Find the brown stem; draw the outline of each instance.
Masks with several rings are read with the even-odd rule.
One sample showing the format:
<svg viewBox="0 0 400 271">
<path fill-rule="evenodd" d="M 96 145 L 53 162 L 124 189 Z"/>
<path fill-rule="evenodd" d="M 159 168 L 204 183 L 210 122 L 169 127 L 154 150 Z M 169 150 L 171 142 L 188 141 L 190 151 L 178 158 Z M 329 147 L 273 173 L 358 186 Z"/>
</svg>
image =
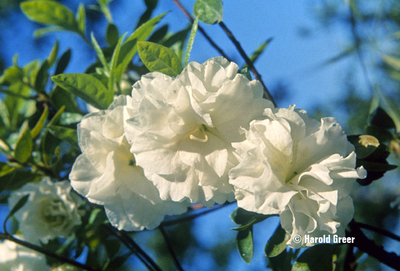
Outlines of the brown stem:
<svg viewBox="0 0 400 271">
<path fill-rule="evenodd" d="M 159 226 L 159 229 L 167 245 L 168 250 L 170 253 L 174 261 L 176 268 L 180 271 L 184 271 L 184 270 L 181 265 L 172 247 L 168 236 L 166 231 L 165 230 L 162 226 Z"/>
</svg>

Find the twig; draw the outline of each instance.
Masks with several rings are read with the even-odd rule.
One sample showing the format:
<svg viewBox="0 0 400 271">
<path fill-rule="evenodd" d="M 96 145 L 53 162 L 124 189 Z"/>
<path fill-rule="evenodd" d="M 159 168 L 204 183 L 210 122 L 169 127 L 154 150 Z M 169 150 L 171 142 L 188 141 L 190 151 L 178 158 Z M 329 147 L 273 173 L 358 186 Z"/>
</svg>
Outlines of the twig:
<svg viewBox="0 0 400 271">
<path fill-rule="evenodd" d="M 105 225 L 104 223 L 104 227 L 111 232 L 119 239 L 130 249 L 134 252 L 145 265 L 150 270 L 163 271 L 146 252 L 142 250 L 140 246 L 125 232 L 121 231 L 119 231 L 110 225 Z"/>
<path fill-rule="evenodd" d="M 164 238 L 167 245 L 167 247 L 173 259 L 177 269 L 181 271 L 185 271 L 184 270 L 181 265 L 170 243 L 170 241 L 167 234 L 165 230 L 161 225 L 159 228 L 159 229 Z"/>
<path fill-rule="evenodd" d="M 198 217 L 208 213 L 213 212 L 227 206 L 235 202 L 230 202 L 228 203 L 222 204 L 207 210 L 200 213 L 189 215 L 184 216 L 173 220 L 165 221 L 160 224 L 161 227 L 166 227 L 174 225 L 185 221 L 189 221 L 194 219 Z"/>
<path fill-rule="evenodd" d="M 237 40 L 232 33 L 223 22 L 218 23 L 220 26 L 227 35 L 229 38 L 233 43 L 248 66 L 254 75 L 257 80 L 262 84 L 265 96 L 265 97 L 273 103 L 275 107 L 277 106 L 274 100 L 266 86 L 262 80 L 261 76 L 258 72 L 254 66 L 252 62 L 246 54 L 243 49 L 239 42 Z"/>
<path fill-rule="evenodd" d="M 23 246 L 56 259 L 60 261 L 65 262 L 85 270 L 92 271 L 98 271 L 96 270 L 91 267 L 84 264 L 82 264 L 71 259 L 57 254 L 46 249 L 41 247 L 16 238 L 8 234 L 6 234 L 0 233 L 0 238 L 9 240 L 15 243 Z"/>
<path fill-rule="evenodd" d="M 358 226 L 356 222 L 352 221 L 349 224 L 351 230 L 349 234 L 350 237 L 354 237 L 354 246 L 365 252 L 378 260 L 382 263 L 396 270 L 400 270 L 400 257 L 394 253 L 385 251 L 382 246 L 378 246 L 375 242 L 367 238 Z"/>
<path fill-rule="evenodd" d="M 390 238 L 392 239 L 400 242 L 400 236 L 397 235 L 389 231 L 379 228 L 366 224 L 358 222 L 355 222 L 356 226 L 357 226 L 360 228 L 364 228 L 375 232 Z"/>
<path fill-rule="evenodd" d="M 213 47 L 223 56 L 228 60 L 231 61 L 231 60 L 224 52 L 208 35 L 201 26 L 198 26 L 198 29 L 211 45 Z M 194 20 L 194 19 L 190 14 L 182 5 L 178 0 L 172 0 L 184 14 L 193 24 Z"/>
</svg>

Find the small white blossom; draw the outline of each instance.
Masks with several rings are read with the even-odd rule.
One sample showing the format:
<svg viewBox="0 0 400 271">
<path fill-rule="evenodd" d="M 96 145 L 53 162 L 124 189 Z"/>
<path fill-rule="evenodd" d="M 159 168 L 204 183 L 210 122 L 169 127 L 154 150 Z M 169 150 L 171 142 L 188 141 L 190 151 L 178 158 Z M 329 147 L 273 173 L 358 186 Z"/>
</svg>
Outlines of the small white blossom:
<svg viewBox="0 0 400 271">
<path fill-rule="evenodd" d="M 78 126 L 78 139 L 82 153 L 75 162 L 69 177 L 74 189 L 93 203 L 104 205 L 106 213 L 112 225 L 121 230 L 131 231 L 135 230 L 152 229 L 158 226 L 166 215 L 179 214 L 187 211 L 188 202 L 161 201 L 157 188 L 144 176 L 142 168 L 136 166 L 135 158 L 129 150 L 130 146 L 125 138 L 124 127 L 124 122 L 130 113 L 126 106 L 131 99 L 129 96 L 118 96 L 107 110 L 103 110 L 86 115 Z"/>
<path fill-rule="evenodd" d="M 247 140 L 234 146 L 243 158 L 242 162 L 230 172 L 230 183 L 235 186 L 235 194 L 239 206 L 247 210 L 268 215 L 273 214 L 279 214 L 282 227 L 293 236 L 295 235 L 315 237 L 331 234 L 344 235 L 344 229 L 353 217 L 353 204 L 349 194 L 354 181 L 358 178 L 365 178 L 366 172 L 363 168 L 355 169 L 356 161 L 356 156 L 353 145 L 347 141 L 346 136 L 334 118 L 322 118 L 321 122 L 309 118 L 304 110 L 295 110 L 293 106 L 288 109 L 269 109 L 265 110 L 266 119 L 252 121 L 249 130 L 245 131 Z M 297 243 L 290 239 L 287 244 L 296 248 L 302 245 L 312 245 L 304 242 L 302 237 L 303 243 Z"/>
<path fill-rule="evenodd" d="M 51 239 L 58 237 L 68 237 L 74 227 L 81 224 L 80 216 L 78 212 L 77 206 L 80 201 L 78 195 L 71 193 L 72 191 L 68 181 L 58 182 L 54 183 L 47 178 L 43 178 L 40 182 L 34 183 L 28 183 L 21 188 L 12 192 L 9 198 L 9 206 L 11 210 L 24 195 L 29 195 L 28 201 L 14 215 L 19 224 L 20 235 L 25 240 L 32 243 L 39 244 L 39 241 L 46 243 Z"/>
<path fill-rule="evenodd" d="M 46 264 L 46 259 L 44 255 L 40 253 L 20 245 L 8 240 L 3 240 L 5 241 L 0 242 L 0 270 L 9 271 L 49 271 L 51 267 Z"/>
<path fill-rule="evenodd" d="M 238 73 L 238 66 L 222 57 L 217 57 L 209 60 L 202 64 L 192 62 L 175 78 L 156 72 L 150 73 L 144 76 L 133 86 L 132 97 L 132 119 L 127 121 L 126 136 L 131 146 L 131 152 L 135 155 L 137 164 L 142 167 L 146 176 L 153 182 L 160 192 L 161 198 L 176 201 L 188 199 L 193 203 L 198 202 L 208 206 L 234 199 L 233 188 L 228 182 L 228 171 L 239 162 L 230 143 L 245 140 L 244 134 L 239 133 L 241 127 L 247 128 L 251 120 L 261 117 L 264 108 L 273 107 L 271 102 L 262 98 L 263 92 L 261 84 L 257 81 L 250 81 L 244 76 Z"/>
</svg>

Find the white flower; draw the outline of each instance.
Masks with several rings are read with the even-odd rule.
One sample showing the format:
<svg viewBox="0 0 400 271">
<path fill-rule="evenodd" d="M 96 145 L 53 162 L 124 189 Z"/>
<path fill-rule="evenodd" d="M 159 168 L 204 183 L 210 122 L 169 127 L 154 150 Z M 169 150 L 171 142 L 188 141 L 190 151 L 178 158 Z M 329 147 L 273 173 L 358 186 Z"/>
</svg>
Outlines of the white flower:
<svg viewBox="0 0 400 271">
<path fill-rule="evenodd" d="M 263 92 L 261 84 L 257 81 L 250 81 L 243 75 L 237 74 L 238 66 L 221 57 L 216 57 L 209 60 L 202 64 L 192 62 L 175 78 L 156 72 L 150 73 L 144 76 L 133 86 L 132 97 L 133 118 L 127 121 L 126 136 L 132 146 L 130 151 L 136 156 L 136 163 L 144 169 L 144 173 L 156 186 L 160 192 L 161 198 L 176 201 L 188 199 L 193 203 L 199 202 L 211 207 L 215 202 L 220 203 L 233 200 L 233 188 L 228 182 L 228 171 L 239 162 L 230 143 L 245 140 L 244 134 L 239 133 L 241 127 L 248 127 L 250 120 L 261 117 L 264 108 L 273 106 L 271 102 L 262 98 Z"/>
<path fill-rule="evenodd" d="M 74 189 L 93 203 L 104 205 L 107 215 L 112 225 L 121 230 L 131 231 L 135 230 L 152 229 L 158 226 L 166 215 L 173 214 L 180 214 L 187 211 L 188 202 L 161 201 L 157 188 L 144 175 L 142 169 L 135 165 L 135 159 L 129 150 L 130 146 L 125 138 L 124 129 L 124 122 L 131 112 L 125 105 L 132 99 L 128 96 L 118 96 L 107 110 L 103 110 L 86 115 L 78 126 L 78 135 L 79 143 L 82 153 L 75 162 L 69 177 Z"/>
<path fill-rule="evenodd" d="M 251 121 L 250 128 L 246 133 L 247 141 L 234 145 L 243 158 L 242 162 L 230 172 L 230 183 L 235 186 L 235 195 L 238 202 L 238 206 L 250 211 L 265 214 L 280 214 L 282 227 L 293 236 L 295 235 L 315 237 L 331 234 L 344 235 L 344 229 L 353 217 L 353 204 L 349 194 L 354 181 L 358 178 L 365 178 L 366 172 L 363 168 L 355 169 L 356 159 L 353 145 L 347 141 L 346 136 L 334 118 L 323 118 L 320 122 L 309 118 L 304 110 L 295 110 L 293 106 L 288 109 L 269 109 L 265 110 L 266 120 Z M 313 245 L 304 243 L 304 237 L 302 243 L 297 243 L 290 239 L 287 244 L 296 248 L 302 245 Z"/>
<path fill-rule="evenodd" d="M 24 195 L 29 195 L 28 201 L 14 215 L 19 224 L 20 235 L 25 240 L 32 243 L 39 244 L 39 241 L 46 243 L 51 239 L 58 237 L 68 237 L 74 227 L 81 224 L 80 216 L 78 212 L 77 205 L 80 201 L 78 195 L 71 193 L 72 191 L 68 181 L 52 183 L 49 178 L 43 178 L 40 182 L 34 183 L 28 183 L 21 188 L 12 192 L 9 198 L 9 206 L 11 210 Z"/>
<path fill-rule="evenodd" d="M 9 271 L 47 271 L 51 269 L 46 263 L 46 259 L 44 255 L 35 251 L 17 244 L 8 240 L 4 240 L 6 241 L 0 242 L 0 270 Z"/>
</svg>

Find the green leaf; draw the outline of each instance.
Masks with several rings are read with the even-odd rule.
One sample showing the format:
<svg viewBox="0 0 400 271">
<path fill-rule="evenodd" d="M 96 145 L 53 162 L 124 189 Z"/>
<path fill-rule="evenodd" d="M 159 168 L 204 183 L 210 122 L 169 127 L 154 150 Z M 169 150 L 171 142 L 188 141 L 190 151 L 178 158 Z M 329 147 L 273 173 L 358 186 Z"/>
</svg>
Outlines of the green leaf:
<svg viewBox="0 0 400 271">
<path fill-rule="evenodd" d="M 97 54 L 97 56 L 102 64 L 106 71 L 109 72 L 110 70 L 108 63 L 104 55 L 103 51 L 100 47 L 94 36 L 93 31 L 91 34 L 91 38 L 92 44 Z"/>
<path fill-rule="evenodd" d="M 385 62 L 392 67 L 398 70 L 400 70 L 400 59 L 392 56 L 384 55 L 382 58 L 384 62 Z"/>
<path fill-rule="evenodd" d="M 34 83 L 34 90 L 38 92 L 39 93 L 44 93 L 45 91 L 45 87 L 48 81 L 49 76 L 48 71 L 50 67 L 50 66 L 47 60 L 44 60 L 39 69 L 36 75 Z"/>
<path fill-rule="evenodd" d="M 278 255 L 274 257 L 268 257 L 268 263 L 269 263 L 267 267 L 271 268 L 274 271 L 291 271 L 292 268 L 291 261 L 293 257 L 293 250 L 289 250 L 289 252 L 288 253 L 285 249 L 283 252 Z"/>
<path fill-rule="evenodd" d="M 356 136 L 358 135 L 351 135 L 353 136 L 348 136 L 348 140 L 354 145 L 357 156 L 357 159 L 360 159 L 365 158 L 372 154 L 380 144 L 378 140 L 374 136 L 368 135 L 362 135 Z"/>
<path fill-rule="evenodd" d="M 76 32 L 80 31 L 76 23 L 74 15 L 69 9 L 60 3 L 55 1 L 27 1 L 20 4 L 21 8 L 23 12 L 29 19 L 39 23 L 50 25 L 54 25 L 62 27 L 64 29 Z"/>
<path fill-rule="evenodd" d="M 279 225 L 267 243 L 265 247 L 265 255 L 270 258 L 275 257 L 281 254 L 282 252 L 286 250 L 287 245 L 286 244 L 289 239 L 290 239 L 290 235 L 286 233 L 286 231 Z"/>
<path fill-rule="evenodd" d="M 111 60 L 110 71 L 110 75 L 108 83 L 108 91 L 113 92 L 114 92 L 114 85 L 116 84 L 118 85 L 120 81 L 116 80 L 117 75 L 118 71 L 117 64 L 118 66 L 118 61 L 122 43 L 122 41 L 124 38 L 125 34 L 123 35 L 122 35 L 118 41 L 113 53 Z"/>
<path fill-rule="evenodd" d="M 25 205 L 29 198 L 30 194 L 27 194 L 20 198 L 16 204 L 14 206 L 8 215 L 5 222 L 3 223 L 5 224 L 7 220 L 11 217 L 19 210 Z"/>
<path fill-rule="evenodd" d="M 309 248 L 302 253 L 293 266 L 292 271 L 308 271 L 333 270 L 334 268 L 333 262 L 332 258 L 335 250 L 335 245 L 329 244 L 320 244 Z"/>
<path fill-rule="evenodd" d="M 240 230 L 237 234 L 236 240 L 237 248 L 241 257 L 245 262 L 249 264 L 250 263 L 253 256 L 254 250 L 253 238 L 253 234 L 252 227 L 249 228 L 245 230 L 241 231 Z"/>
<path fill-rule="evenodd" d="M 79 31 L 84 35 L 86 30 L 86 14 L 84 4 L 80 3 L 79 6 L 77 13 L 76 20 L 78 27 Z"/>
<path fill-rule="evenodd" d="M 8 128 L 10 127 L 10 120 L 9 113 L 5 104 L 1 98 L 0 101 L 0 116 L 5 126 Z"/>
<path fill-rule="evenodd" d="M 253 212 L 248 211 L 239 207 L 234 210 L 230 216 L 232 220 L 235 224 L 240 225 L 240 227 L 233 228 L 233 230 L 237 230 L 239 231 L 246 230 L 254 224 L 255 224 L 264 220 L 272 216 L 268 215 L 265 215 Z"/>
<path fill-rule="evenodd" d="M 71 144 L 72 145 L 78 146 L 77 133 L 78 132 L 74 129 L 58 126 L 50 126 L 47 128 L 49 131 L 49 132 L 58 138 Z"/>
<path fill-rule="evenodd" d="M 200 21 L 201 21 L 208 24 L 213 24 L 221 22 L 223 17 L 223 4 L 221 0 L 197 0 L 195 4 L 194 5 L 194 11 L 195 17 L 198 17 Z"/>
<path fill-rule="evenodd" d="M 39 135 L 43 128 L 47 119 L 49 111 L 48 107 L 45 107 L 43 112 L 37 123 L 33 129 L 32 129 L 30 133 L 32 138 L 36 138 Z"/>
<path fill-rule="evenodd" d="M 41 146 L 42 150 L 42 159 L 46 166 L 50 166 L 52 164 L 53 158 L 54 155 L 57 147 L 60 142 L 60 140 L 52 135 L 53 134 L 49 134 L 47 128 L 42 138 Z M 59 120 L 65 108 L 65 106 L 64 106 L 60 108 L 60 109 L 54 116 L 50 121 L 47 126 L 48 127 L 55 125 Z"/>
<path fill-rule="evenodd" d="M 64 30 L 64 28 L 57 26 L 48 26 L 50 27 L 41 28 L 34 31 L 34 36 L 35 38 L 39 38 L 51 32 L 59 31 Z"/>
<path fill-rule="evenodd" d="M 9 86 L 16 83 L 18 81 L 22 81 L 24 76 L 23 70 L 19 67 L 17 66 L 13 66 L 6 69 L 3 74 L 0 78 L 0 84 L 7 86 Z"/>
<path fill-rule="evenodd" d="M 369 172 L 384 172 L 395 169 L 398 167 L 395 165 L 391 165 L 386 163 L 374 162 L 367 161 L 363 160 L 361 163 L 364 168 Z"/>
<path fill-rule="evenodd" d="M 65 106 L 65 111 L 69 112 L 80 113 L 81 111 L 77 102 L 76 98 L 70 93 L 62 88 L 58 86 L 57 85 L 51 93 L 50 92 L 50 97 L 52 104 L 56 107 L 54 108 L 59 109 L 63 106 Z"/>
<path fill-rule="evenodd" d="M 197 16 L 193 23 L 190 34 L 189 38 L 186 52 L 185 57 L 185 66 L 187 66 L 189 62 L 189 59 L 190 55 L 193 45 L 194 41 L 198 28 L 198 18 Z"/>
<path fill-rule="evenodd" d="M 47 61 L 50 68 L 51 67 L 55 64 L 57 57 L 59 49 L 59 43 L 57 39 L 52 49 L 48 58 L 47 57 Z"/>
<path fill-rule="evenodd" d="M 21 163 L 25 163 L 31 156 L 33 145 L 32 138 L 29 130 L 27 128 L 20 136 L 16 144 L 16 146 L 14 152 L 14 157 L 17 161 Z"/>
<path fill-rule="evenodd" d="M 81 98 L 85 101 L 99 109 L 106 109 L 110 105 L 113 100 L 113 92 L 108 90 L 99 80 L 92 76 L 87 74 L 75 73 L 69 74 L 62 74 L 52 77 L 52 80 L 61 87 L 75 95 Z"/>
<path fill-rule="evenodd" d="M 168 33 L 168 28 L 170 27 L 166 24 L 167 25 L 164 25 L 158 29 L 150 36 L 148 40 L 149 42 L 158 43 L 160 44 L 161 42 L 165 37 Z"/>
<path fill-rule="evenodd" d="M 112 47 L 116 46 L 117 43 L 119 38 L 119 33 L 118 29 L 114 24 L 110 23 L 107 25 L 106 34 L 106 38 L 105 36 L 106 42 L 110 45 L 108 46 Z"/>
<path fill-rule="evenodd" d="M 60 58 L 58 62 L 56 67 L 55 74 L 53 75 L 57 75 L 63 73 L 69 63 L 71 56 L 71 49 L 68 49 Z"/>
<path fill-rule="evenodd" d="M 176 76 L 180 74 L 182 70 L 182 66 L 180 60 L 176 54 L 171 50 L 161 45 L 149 42 L 142 41 L 138 43 L 138 52 L 141 59 L 144 64 L 150 71 L 155 72 L 160 72 L 170 76 Z"/>
<path fill-rule="evenodd" d="M 164 14 L 159 15 L 148 21 L 142 25 L 130 36 L 126 40 L 121 47 L 119 56 L 116 65 L 117 69 L 114 71 L 115 75 L 115 82 L 119 83 L 122 79 L 123 74 L 125 70 L 128 65 L 132 60 L 137 51 L 137 42 L 146 40 L 150 35 L 157 24 L 165 15 L 167 13 L 162 13 Z"/>
<path fill-rule="evenodd" d="M 385 110 L 378 106 L 370 115 L 370 124 L 373 125 L 384 128 L 385 129 L 395 129 L 396 127 L 395 123 L 394 122 L 391 117 L 387 114 Z"/>
</svg>

